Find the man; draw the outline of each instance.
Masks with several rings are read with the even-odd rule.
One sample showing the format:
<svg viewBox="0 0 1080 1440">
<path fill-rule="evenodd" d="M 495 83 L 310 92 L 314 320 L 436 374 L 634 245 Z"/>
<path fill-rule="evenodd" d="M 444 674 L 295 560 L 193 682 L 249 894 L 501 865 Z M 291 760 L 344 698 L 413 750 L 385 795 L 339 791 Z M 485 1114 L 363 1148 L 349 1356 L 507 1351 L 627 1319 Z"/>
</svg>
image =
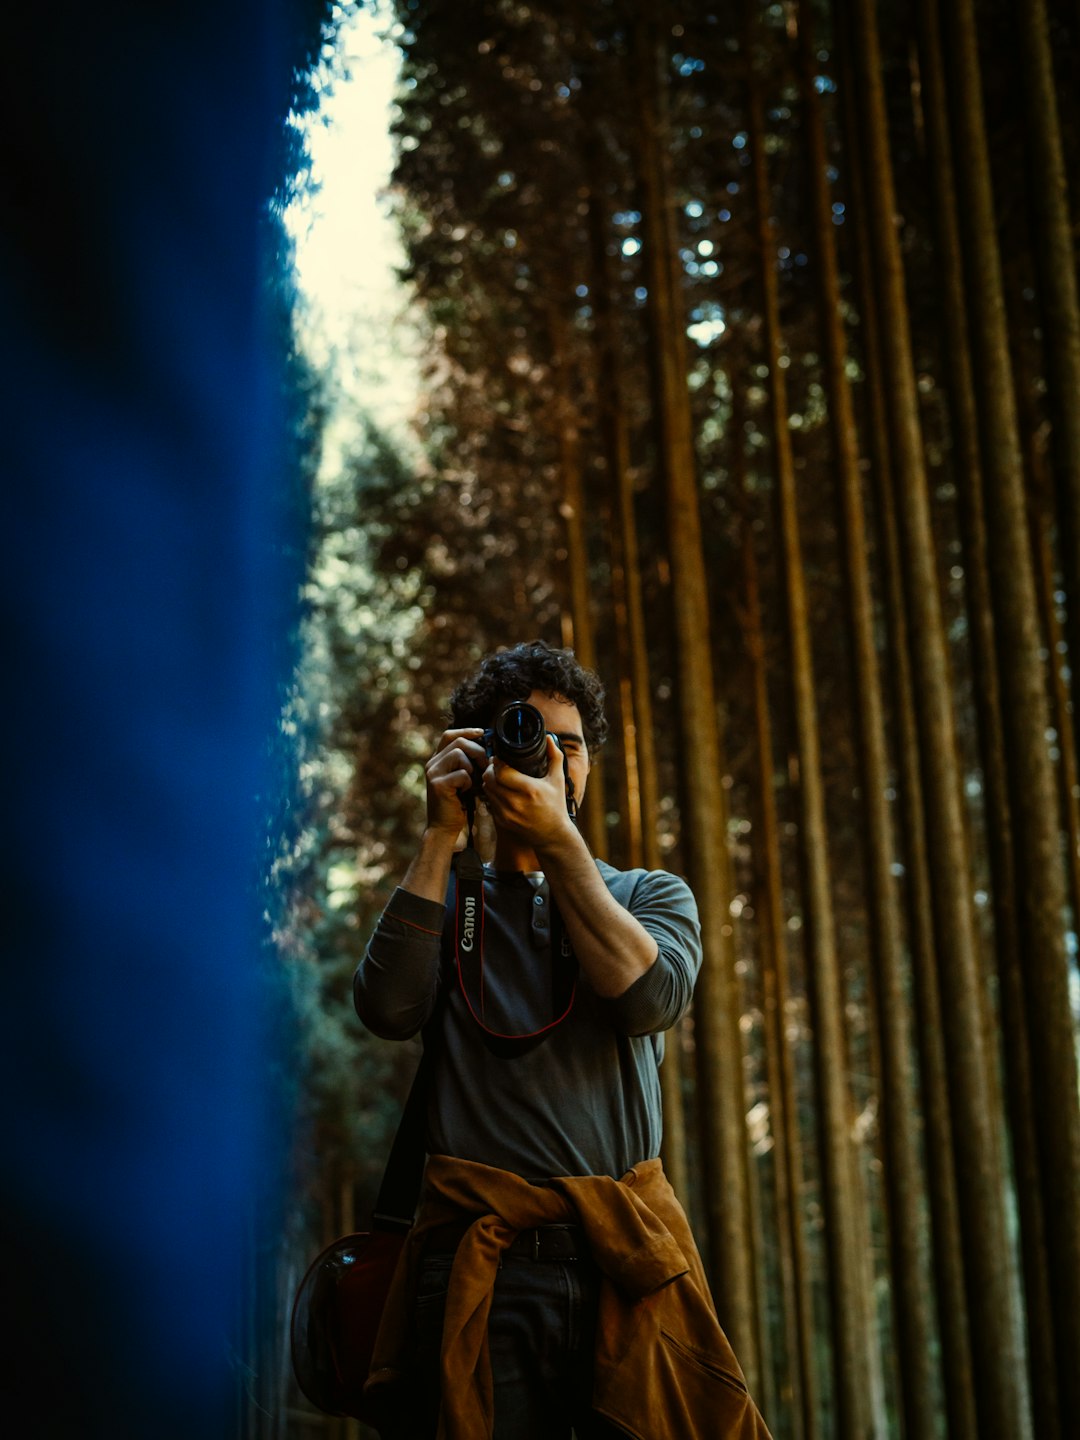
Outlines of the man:
<svg viewBox="0 0 1080 1440">
<path fill-rule="evenodd" d="M 424 1195 L 398 1293 L 388 1308 L 368 1388 L 384 1386 L 406 1435 L 538 1440 L 616 1436 L 767 1436 L 718 1323 L 687 1222 L 660 1168 L 661 1114 L 659 1075 L 664 1033 L 687 1009 L 702 956 L 696 906 L 686 883 L 666 872 L 620 871 L 592 857 L 575 823 L 593 756 L 606 735 L 601 684 L 570 653 L 536 641 L 490 655 L 451 697 L 452 724 L 427 765 L 427 822 L 416 855 L 377 926 L 354 981 L 355 1007 L 369 1030 L 399 1040 L 422 1030 L 435 1058 L 428 1105 L 429 1156 Z M 546 728 L 546 774 L 532 775 L 489 753 L 483 738 L 512 701 L 534 706 Z M 478 780 L 496 834 L 493 860 L 481 873 L 471 848 L 455 857 Z"/>
</svg>

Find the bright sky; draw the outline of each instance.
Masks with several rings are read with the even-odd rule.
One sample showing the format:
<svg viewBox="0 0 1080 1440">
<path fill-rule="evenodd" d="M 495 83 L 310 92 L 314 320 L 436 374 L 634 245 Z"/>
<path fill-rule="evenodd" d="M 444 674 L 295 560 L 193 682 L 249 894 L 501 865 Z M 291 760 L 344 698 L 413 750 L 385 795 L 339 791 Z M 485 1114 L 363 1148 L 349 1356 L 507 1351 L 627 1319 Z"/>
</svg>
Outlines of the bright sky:
<svg viewBox="0 0 1080 1440">
<path fill-rule="evenodd" d="M 301 340 L 317 367 L 331 365 L 342 388 L 359 400 L 381 425 L 400 431 L 416 408 L 419 385 L 413 361 L 419 347 L 405 311 L 406 293 L 393 274 L 403 257 L 385 193 L 393 162 L 389 128 L 399 60 L 397 47 L 378 33 L 390 25 L 366 8 L 354 12 L 339 31 L 339 46 L 347 71 L 323 97 L 320 110 L 306 127 L 317 193 L 291 207 L 285 219 L 296 243 L 300 287 L 308 303 L 301 319 Z"/>
</svg>

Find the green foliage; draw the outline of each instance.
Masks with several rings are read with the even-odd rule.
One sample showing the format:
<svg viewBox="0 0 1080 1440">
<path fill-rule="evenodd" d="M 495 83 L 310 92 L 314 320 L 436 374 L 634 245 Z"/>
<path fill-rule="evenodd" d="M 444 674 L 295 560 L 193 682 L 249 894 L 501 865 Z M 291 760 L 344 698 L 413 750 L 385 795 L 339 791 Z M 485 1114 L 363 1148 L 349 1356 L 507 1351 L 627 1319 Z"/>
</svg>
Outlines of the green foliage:
<svg viewBox="0 0 1080 1440">
<path fill-rule="evenodd" d="M 307 1132 L 317 1135 L 318 1163 L 329 1167 L 380 1147 L 398 1071 L 384 1048 L 365 1035 L 351 1008 L 350 981 L 367 935 L 396 876 L 415 815 L 400 803 L 399 777 L 418 757 L 411 715 L 408 655 L 417 653 L 422 591 L 416 570 L 377 569 L 378 548 L 393 531 L 395 506 L 406 490 L 401 460 L 384 438 L 367 429 L 348 463 L 336 475 L 316 477 L 312 491 L 313 521 L 298 669 L 283 725 L 298 759 L 298 810 L 287 850 L 277 859 L 276 876 L 284 901 L 276 935 L 301 1029 L 306 1078 L 303 1094 Z"/>
</svg>

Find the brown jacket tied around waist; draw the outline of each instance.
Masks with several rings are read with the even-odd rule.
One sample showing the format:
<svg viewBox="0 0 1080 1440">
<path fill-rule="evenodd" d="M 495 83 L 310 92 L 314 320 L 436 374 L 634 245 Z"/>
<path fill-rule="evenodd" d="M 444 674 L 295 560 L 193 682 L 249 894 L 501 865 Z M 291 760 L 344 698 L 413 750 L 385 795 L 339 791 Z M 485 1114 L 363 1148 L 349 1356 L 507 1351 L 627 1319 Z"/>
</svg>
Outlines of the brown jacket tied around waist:
<svg viewBox="0 0 1080 1440">
<path fill-rule="evenodd" d="M 566 1177 L 535 1185 L 504 1170 L 438 1155 L 428 1162 L 421 1211 L 403 1252 L 379 1333 L 366 1392 L 390 1413 L 398 1386 L 408 1382 L 412 1296 L 427 1233 L 438 1227 L 464 1221 L 468 1226 L 456 1251 L 447 1299 L 441 1357 L 442 1397 L 439 1440 L 491 1440 L 493 1416 L 493 1385 L 487 1345 L 487 1322 L 500 1255 L 520 1230 L 544 1225 L 579 1223 L 602 1274 L 592 1407 L 637 1440 L 767 1440 L 768 1430 L 747 1390 L 738 1362 L 718 1321 L 688 1221 L 656 1158 L 636 1166 L 621 1177 Z"/>
</svg>

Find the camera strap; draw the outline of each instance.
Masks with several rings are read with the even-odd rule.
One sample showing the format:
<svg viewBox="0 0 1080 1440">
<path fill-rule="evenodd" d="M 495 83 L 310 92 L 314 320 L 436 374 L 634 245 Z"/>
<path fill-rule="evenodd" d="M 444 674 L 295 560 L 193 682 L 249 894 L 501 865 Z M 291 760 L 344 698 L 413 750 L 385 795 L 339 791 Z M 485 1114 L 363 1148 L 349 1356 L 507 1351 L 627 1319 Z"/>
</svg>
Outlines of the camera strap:
<svg viewBox="0 0 1080 1440">
<path fill-rule="evenodd" d="M 514 1058 L 526 1053 L 544 1040 L 568 1015 L 574 1004 L 577 982 L 577 961 L 556 904 L 551 900 L 551 979 L 552 983 L 551 1020 L 536 1030 L 525 1034 L 512 1034 L 498 1031 L 486 1024 L 484 986 L 484 869 L 478 853 L 472 846 L 471 842 L 455 859 L 456 886 L 455 955 L 457 978 L 467 1008 L 480 1029 L 485 1046 L 499 1058 Z"/>
</svg>

